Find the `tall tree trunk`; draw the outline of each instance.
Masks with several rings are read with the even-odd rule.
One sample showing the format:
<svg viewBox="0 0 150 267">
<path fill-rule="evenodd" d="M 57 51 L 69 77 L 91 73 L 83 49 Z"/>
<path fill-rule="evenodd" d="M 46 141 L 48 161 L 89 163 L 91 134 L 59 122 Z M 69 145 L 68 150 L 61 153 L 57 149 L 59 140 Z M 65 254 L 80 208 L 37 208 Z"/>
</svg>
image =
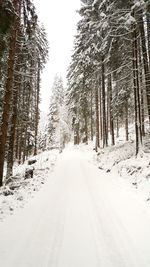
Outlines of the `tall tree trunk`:
<svg viewBox="0 0 150 267">
<path fill-rule="evenodd" d="M 141 98 L 141 118 L 142 128 L 141 126 L 142 131 L 142 135 L 144 138 L 145 134 L 145 118 L 144 103 L 144 94 L 143 85 L 139 88 L 141 88 L 140 92 Z"/>
<path fill-rule="evenodd" d="M 119 115 L 117 114 L 116 122 L 116 126 L 117 138 L 119 138 Z"/>
<path fill-rule="evenodd" d="M 19 125 L 19 141 L 18 156 L 18 163 L 21 164 L 22 158 L 22 152 L 23 146 L 22 148 L 23 138 L 23 126 L 22 123 L 20 127 Z"/>
<path fill-rule="evenodd" d="M 9 116 L 11 104 L 12 92 L 13 81 L 14 73 L 15 58 L 16 44 L 18 28 L 17 27 L 17 22 L 18 18 L 17 15 L 16 15 L 12 26 L 10 39 L 9 48 L 8 65 L 7 78 L 5 88 L 4 97 L 4 101 L 2 119 L 2 123 L 0 129 L 0 186 L 2 186 L 3 182 L 3 174 L 5 155 L 5 149 L 7 137 L 8 125 Z M 17 14 L 18 12 L 18 6 L 19 2 L 18 0 L 14 0 L 13 3 Z"/>
<path fill-rule="evenodd" d="M 91 122 L 90 120 L 91 126 L 91 141 L 93 141 L 93 91 L 91 86 L 91 99 L 90 103 L 91 107 L 90 112 Z"/>
<path fill-rule="evenodd" d="M 110 94 L 109 81 L 108 82 L 107 89 L 106 100 L 107 98 L 106 112 L 106 125 L 107 139 L 109 139 L 108 134 L 109 134 L 110 126 L 109 128 L 110 124 Z"/>
<path fill-rule="evenodd" d="M 95 102 L 96 116 L 96 139 L 95 150 L 97 151 L 100 146 L 99 130 L 99 100 L 98 93 L 97 82 L 95 85 Z"/>
<path fill-rule="evenodd" d="M 28 127 L 26 124 L 25 129 L 23 140 L 23 150 L 22 159 L 22 163 L 24 163 L 26 159 L 28 153 L 27 148 L 27 131 Z"/>
<path fill-rule="evenodd" d="M 18 155 L 19 141 L 19 131 L 18 126 L 19 128 L 18 123 L 18 119 L 17 122 L 16 128 L 15 141 L 15 159 L 19 160 L 18 159 Z"/>
<path fill-rule="evenodd" d="M 16 134 L 17 116 L 17 106 L 18 100 L 19 86 L 21 86 L 17 83 L 18 79 L 17 74 L 15 77 L 16 83 L 14 83 L 13 95 L 12 102 L 12 113 L 10 117 L 10 127 L 9 131 L 8 146 L 7 163 L 7 171 L 6 178 L 8 178 L 13 175 L 13 171 L 14 155 L 15 136 Z M 18 71 L 17 68 L 16 71 Z M 19 62 L 18 63 L 19 65 Z"/>
<path fill-rule="evenodd" d="M 74 145 L 79 145 L 80 141 L 79 132 L 79 123 L 78 119 L 76 119 L 74 125 Z"/>
<path fill-rule="evenodd" d="M 10 120 L 9 138 L 8 145 L 7 163 L 7 169 L 6 178 L 8 178 L 13 175 L 13 168 L 14 152 L 14 145 L 15 133 L 17 117 L 17 108 L 15 102 L 14 104 L 13 102 L 13 107 L 12 114 Z M 14 100 L 12 101 L 14 102 Z M 15 99 L 16 101 L 16 98 Z"/>
<path fill-rule="evenodd" d="M 107 146 L 108 144 L 107 132 L 106 117 L 106 101 L 105 86 L 105 68 L 104 61 L 104 57 L 102 57 L 102 100 L 103 116 L 103 147 Z"/>
<path fill-rule="evenodd" d="M 38 131 L 39 115 L 39 109 L 40 93 L 40 59 L 38 62 L 38 68 L 37 79 L 37 83 L 36 98 L 36 107 L 35 122 L 35 142 L 34 151 L 34 155 L 37 155 L 37 141 Z"/>
<path fill-rule="evenodd" d="M 99 118 L 100 116 L 99 120 L 100 118 L 100 139 L 102 142 L 103 136 L 103 124 L 102 117 L 103 119 L 102 108 L 102 93 L 101 82 L 100 80 L 100 84 L 99 97 L 99 105 L 100 103 L 99 107 L 100 113 Z"/>
<path fill-rule="evenodd" d="M 136 27 L 134 24 L 133 29 L 133 43 L 132 48 L 133 52 L 133 56 L 132 60 L 133 64 L 133 77 L 134 93 L 134 100 L 135 116 L 135 132 L 136 148 L 136 152 L 135 154 L 137 155 L 139 151 L 139 139 L 138 122 L 138 115 L 137 98 L 137 80 L 136 73 L 137 75 L 136 70 L 136 41 L 137 43 L 136 34 Z"/>
<path fill-rule="evenodd" d="M 139 50 L 139 54 L 138 52 L 139 56 L 138 55 L 139 59 L 139 64 L 140 72 L 139 70 L 140 78 L 140 95 L 141 103 L 140 101 L 141 109 L 141 124 L 142 124 L 141 126 L 142 136 L 145 136 L 145 117 L 144 102 L 144 92 L 143 85 L 144 87 L 143 78 L 143 70 L 142 57 L 141 44 L 141 43 L 140 40 L 138 46 Z"/>
<path fill-rule="evenodd" d="M 135 69 L 136 81 L 137 97 L 137 103 L 138 119 L 138 128 L 140 141 L 142 144 L 142 136 L 141 121 L 141 113 L 140 98 L 140 92 L 139 77 L 139 72 L 138 57 L 138 52 L 137 37 L 137 31 L 135 27 L 134 32 L 134 50 L 135 60 L 134 58 L 135 62 Z"/>
<path fill-rule="evenodd" d="M 109 110 L 110 124 L 110 128 L 111 140 L 111 144 L 114 145 L 115 145 L 114 129 L 114 126 L 113 113 L 112 97 L 112 81 L 111 74 L 109 74 L 108 77 L 108 83 L 109 99 Z"/>
<path fill-rule="evenodd" d="M 24 97 L 26 104 L 25 110 L 26 120 L 26 124 L 24 126 L 24 132 L 23 149 L 23 153 L 22 160 L 24 164 L 26 158 L 28 157 L 29 153 L 28 136 L 28 131 L 30 123 L 29 118 L 31 107 L 32 90 L 32 86 L 34 86 L 33 84 L 32 69 L 32 65 L 33 61 L 31 64 L 31 73 L 30 84 L 28 85 L 28 89 L 27 89 L 28 91 L 26 92 L 26 88 L 24 88 Z"/>
<path fill-rule="evenodd" d="M 20 83 L 18 83 L 20 76 L 17 74 L 15 74 L 14 77 L 14 84 L 12 102 L 12 113 L 10 117 L 10 126 L 8 143 L 8 147 L 7 162 L 7 169 L 6 178 L 8 178 L 13 175 L 13 171 L 14 155 L 15 136 L 16 132 L 17 116 L 17 112 L 18 96 L 20 87 Z M 19 43 L 17 41 L 16 47 L 16 51 L 17 57 L 15 69 L 16 73 L 18 73 L 20 69 L 21 64 L 21 60 L 20 55 L 21 57 L 21 51 Z M 21 16 L 21 2 L 20 0 L 19 11 L 19 19 Z M 18 18 L 18 30 L 20 26 L 20 21 Z"/>
<path fill-rule="evenodd" d="M 138 18 L 139 23 L 139 27 L 141 39 L 142 49 L 142 54 L 144 70 L 145 78 L 146 91 L 147 103 L 148 112 L 149 122 L 150 125 L 150 72 L 148 60 L 147 50 L 146 39 L 144 25 L 143 17 L 143 13 L 141 11 L 139 14 L 139 20 Z"/>
<path fill-rule="evenodd" d="M 148 50 L 149 64 L 149 69 L 150 67 L 150 3 L 148 0 L 147 2 L 147 6 L 146 15 L 147 29 L 148 44 Z"/>
<path fill-rule="evenodd" d="M 126 141 L 130 140 L 129 139 L 129 135 L 128 124 L 128 100 L 126 97 L 125 110 L 125 129 L 126 137 Z"/>
<path fill-rule="evenodd" d="M 86 113 L 84 117 L 85 121 L 85 143 L 88 144 L 88 124 L 87 119 L 87 115 Z"/>
</svg>

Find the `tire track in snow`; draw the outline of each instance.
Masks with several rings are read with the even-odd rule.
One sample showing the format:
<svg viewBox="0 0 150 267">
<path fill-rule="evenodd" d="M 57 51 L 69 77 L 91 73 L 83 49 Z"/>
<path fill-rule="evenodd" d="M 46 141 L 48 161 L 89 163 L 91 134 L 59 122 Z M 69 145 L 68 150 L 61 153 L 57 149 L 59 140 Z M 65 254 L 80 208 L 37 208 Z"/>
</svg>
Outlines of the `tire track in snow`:
<svg viewBox="0 0 150 267">
<path fill-rule="evenodd" d="M 96 244 L 94 238 L 93 240 L 93 235 L 90 216 L 91 216 L 89 207 L 90 205 L 87 189 L 84 184 L 84 180 L 82 176 L 82 159 L 78 158 L 78 153 L 74 153 L 74 158 L 73 156 L 72 163 L 75 159 L 75 164 L 71 163 L 66 173 L 68 177 L 68 186 L 69 194 L 67 211 L 65 229 L 64 228 L 65 233 L 64 238 L 62 245 L 60 257 L 59 262 L 59 267 L 100 267 L 99 262 L 98 255 L 96 249 Z"/>
<path fill-rule="evenodd" d="M 52 244 L 49 248 L 48 257 L 47 261 L 45 265 L 42 266 L 45 267 L 56 267 L 58 266 L 58 262 L 61 249 L 64 235 L 64 229 L 66 214 L 66 205 L 67 197 L 64 198 L 66 199 L 60 198 L 60 202 L 59 209 L 57 212 L 57 220 L 55 226 L 55 231 Z M 61 209 L 61 213 L 60 211 Z"/>
</svg>

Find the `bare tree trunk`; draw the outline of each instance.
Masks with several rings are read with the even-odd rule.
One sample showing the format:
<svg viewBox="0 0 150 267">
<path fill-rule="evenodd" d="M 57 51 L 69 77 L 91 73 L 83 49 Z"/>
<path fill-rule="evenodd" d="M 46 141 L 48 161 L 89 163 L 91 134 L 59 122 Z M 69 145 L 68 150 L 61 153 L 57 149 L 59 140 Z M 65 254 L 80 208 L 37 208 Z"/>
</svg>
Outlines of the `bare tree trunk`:
<svg viewBox="0 0 150 267">
<path fill-rule="evenodd" d="M 95 85 L 95 100 L 96 114 L 96 139 L 95 150 L 97 151 L 100 146 L 99 130 L 99 100 L 98 93 L 97 82 Z"/>
<path fill-rule="evenodd" d="M 117 137 L 118 139 L 119 136 L 119 117 L 117 113 L 116 125 Z"/>
<path fill-rule="evenodd" d="M 140 141 L 142 144 L 142 137 L 141 122 L 141 113 L 140 98 L 140 93 L 139 78 L 139 73 L 138 58 L 138 53 L 137 38 L 137 32 L 135 28 L 134 33 L 134 42 L 135 58 L 135 66 L 136 80 L 137 96 L 137 102 L 138 118 L 138 128 Z"/>
<path fill-rule="evenodd" d="M 139 18 L 139 28 L 141 36 L 142 51 L 144 71 L 145 77 L 146 92 L 147 102 L 148 113 L 149 121 L 149 125 L 150 123 L 150 71 L 148 61 L 147 49 L 146 40 L 144 25 L 143 17 L 143 13 L 141 12 L 140 11 Z"/>
<path fill-rule="evenodd" d="M 105 86 L 105 71 L 104 60 L 104 56 L 102 59 L 102 102 L 103 106 L 102 104 L 103 110 L 103 147 L 107 146 L 108 145 L 107 132 L 106 117 L 106 101 Z"/>
<path fill-rule="evenodd" d="M 150 2 L 148 1 L 147 0 L 147 4 L 146 17 L 147 27 L 147 31 L 148 45 L 148 50 L 149 64 L 149 69 L 150 67 Z"/>
<path fill-rule="evenodd" d="M 10 126 L 8 143 L 8 147 L 7 162 L 7 169 L 6 178 L 8 178 L 13 175 L 13 171 L 14 155 L 15 133 L 16 134 L 17 115 L 18 93 L 19 95 L 20 84 L 18 84 L 19 78 L 20 78 L 17 74 L 15 75 L 14 76 L 14 84 L 12 102 L 12 113 L 10 119 Z M 21 61 L 20 57 L 21 53 L 20 46 L 17 42 L 16 47 L 16 51 L 17 57 L 15 69 L 16 73 L 19 72 L 20 68 Z M 20 0 L 19 9 L 19 17 L 20 19 L 21 13 L 21 2 Z M 20 20 L 19 18 L 18 20 L 18 30 L 20 26 Z"/>
<path fill-rule="evenodd" d="M 145 118 L 144 103 L 144 93 L 143 86 L 141 86 L 141 94 L 140 92 L 141 96 L 141 118 L 142 128 L 141 126 L 142 130 L 142 135 L 144 138 L 145 134 Z"/>
<path fill-rule="evenodd" d="M 126 141 L 130 140 L 129 139 L 129 135 L 128 124 L 128 99 L 126 99 L 125 108 L 125 127 L 126 137 Z"/>
<path fill-rule="evenodd" d="M 27 150 L 27 129 L 28 129 L 26 125 L 25 128 L 25 132 L 23 140 L 23 150 L 22 159 L 22 163 L 24 163 L 25 162 L 28 151 Z"/>
<path fill-rule="evenodd" d="M 85 120 L 85 143 L 88 144 L 88 124 L 87 119 L 87 115 L 86 113 L 84 118 Z"/>
<path fill-rule="evenodd" d="M 110 90 L 109 86 L 110 86 L 109 82 L 110 82 L 108 78 L 107 92 L 106 99 L 107 99 L 106 114 L 106 126 L 107 138 L 108 140 L 108 136 L 110 128 Z"/>
<path fill-rule="evenodd" d="M 8 67 L 8 68 L 6 84 L 5 86 L 4 99 L 3 111 L 2 118 L 2 123 L 0 129 L 0 175 L 0 186 L 2 186 L 3 182 L 3 172 L 5 156 L 5 149 L 7 137 L 8 125 L 9 116 L 11 104 L 12 92 L 13 81 L 14 73 L 15 58 L 16 44 L 18 30 L 17 25 L 17 20 L 18 18 L 16 14 L 13 25 L 12 26 L 9 47 Z M 18 7 L 19 1 L 15 0 L 13 2 L 15 10 L 18 14 Z"/>
<path fill-rule="evenodd" d="M 14 155 L 15 136 L 16 134 L 17 116 L 17 107 L 18 99 L 19 87 L 17 83 L 15 84 L 14 85 L 13 93 L 12 106 L 12 113 L 10 119 L 10 126 L 9 133 L 8 146 L 7 163 L 7 171 L 6 178 L 7 178 L 13 175 L 13 171 Z M 15 77 L 16 81 L 18 80 L 17 76 Z"/>
<path fill-rule="evenodd" d="M 13 108 L 11 117 L 10 122 L 9 138 L 8 145 L 7 163 L 7 169 L 6 178 L 8 178 L 13 175 L 13 170 L 14 154 L 14 146 L 15 132 L 17 117 L 17 111 L 15 103 L 13 103 Z"/>
<path fill-rule="evenodd" d="M 17 159 L 18 160 L 18 148 L 19 148 L 19 130 L 18 130 L 18 122 L 17 122 L 17 125 L 16 125 L 16 134 L 15 134 L 15 159 Z M 17 120 L 18 121 L 18 120 Z"/>
<path fill-rule="evenodd" d="M 103 138 L 103 126 L 102 117 L 103 119 L 102 110 L 102 94 L 101 81 L 100 83 L 99 98 L 99 103 L 100 105 L 99 110 L 100 108 L 100 113 L 99 118 L 100 116 L 99 120 L 100 118 L 100 140 L 104 139 Z"/>
<path fill-rule="evenodd" d="M 109 99 L 109 110 L 110 124 L 110 128 L 111 140 L 111 144 L 114 145 L 115 145 L 114 129 L 114 126 L 113 113 L 112 97 L 112 80 L 111 75 L 112 74 L 108 75 L 108 83 Z"/>
<path fill-rule="evenodd" d="M 144 94 L 143 85 L 144 87 L 143 82 L 143 73 L 142 69 L 143 71 L 142 58 L 142 53 L 141 49 L 140 45 L 141 47 L 141 43 L 140 41 L 138 46 L 139 48 L 139 60 L 140 76 L 140 97 L 141 101 L 140 106 L 141 104 L 141 124 L 142 124 L 141 126 L 142 136 L 145 136 L 145 117 L 144 102 Z"/>
<path fill-rule="evenodd" d="M 137 75 L 136 70 L 136 41 L 137 43 L 136 36 L 136 27 L 134 24 L 133 33 L 133 49 L 132 47 L 133 53 L 133 60 L 132 58 L 133 66 L 133 76 L 134 92 L 134 100 L 135 116 L 135 131 L 136 147 L 136 155 L 138 154 L 139 150 L 139 139 L 138 122 L 138 115 L 137 98 L 137 80 L 136 73 Z"/>
<path fill-rule="evenodd" d="M 91 108 L 90 112 L 91 122 L 90 121 L 91 124 L 91 141 L 93 141 L 93 91 L 91 87 L 91 104 L 90 102 Z"/>
<path fill-rule="evenodd" d="M 80 141 L 79 136 L 79 122 L 77 119 L 74 124 L 74 145 L 79 145 Z"/>
<path fill-rule="evenodd" d="M 37 85 L 36 100 L 36 107 L 35 122 L 35 142 L 34 151 L 34 155 L 37 155 L 37 139 L 38 131 L 39 115 L 39 109 L 40 93 L 40 61 L 39 59 L 38 66 L 37 81 Z"/>
<path fill-rule="evenodd" d="M 27 145 L 28 143 L 28 136 L 29 120 L 30 109 L 31 97 L 31 93 L 32 93 L 31 89 L 33 85 L 33 80 L 31 75 L 30 84 L 28 87 L 28 92 L 26 93 L 25 89 L 24 91 L 24 95 L 25 93 L 24 97 L 26 100 L 26 120 L 27 120 L 25 125 L 24 126 L 24 135 L 23 148 L 23 152 L 22 161 L 25 162 L 25 159 L 28 157 L 29 153 L 29 146 Z M 32 62 L 31 64 L 31 70 L 32 68 Z M 32 74 L 32 71 L 31 72 Z"/>
</svg>

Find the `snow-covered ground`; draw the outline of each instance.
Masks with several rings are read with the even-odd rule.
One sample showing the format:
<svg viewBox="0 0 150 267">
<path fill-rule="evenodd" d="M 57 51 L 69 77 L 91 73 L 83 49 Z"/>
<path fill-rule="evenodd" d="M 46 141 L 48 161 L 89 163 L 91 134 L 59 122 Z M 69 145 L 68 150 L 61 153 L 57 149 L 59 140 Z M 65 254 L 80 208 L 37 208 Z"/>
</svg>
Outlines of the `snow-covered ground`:
<svg viewBox="0 0 150 267">
<path fill-rule="evenodd" d="M 130 187 L 135 193 L 141 195 L 142 199 L 146 201 L 149 206 L 150 202 L 150 138 L 148 134 L 143 140 L 143 144 L 140 148 L 140 151 L 137 157 L 135 155 L 135 143 L 131 140 L 127 142 L 118 141 L 116 146 L 113 147 L 111 146 L 104 149 L 100 149 L 98 153 L 93 156 L 96 165 L 98 165 L 99 169 L 104 170 L 108 173 L 110 172 L 113 178 L 118 182 L 118 178 L 122 182 Z"/>
<path fill-rule="evenodd" d="M 49 177 L 43 186 L 29 202 L 25 205 L 24 209 L 20 209 L 11 216 L 7 217 L 4 222 L 0 222 L 0 266 L 7 267 L 99 267 L 150 267 L 150 209 L 134 190 L 118 176 L 114 178 L 114 172 L 109 172 L 98 169 L 97 163 L 93 164 L 93 158 L 97 154 L 88 147 L 82 146 L 74 148 L 70 146 L 59 156 L 53 173 L 49 173 Z"/>
<path fill-rule="evenodd" d="M 47 151 L 42 153 L 35 157 L 33 158 L 36 159 L 36 163 L 32 165 L 34 168 L 33 174 L 33 178 L 25 179 L 25 170 L 30 167 L 26 161 L 24 165 L 15 166 L 14 171 L 14 177 L 11 183 L 11 180 L 7 185 L 0 188 L 0 221 L 3 221 L 8 215 L 12 215 L 18 208 L 22 208 L 29 200 L 35 196 L 37 191 L 42 187 L 49 175 L 52 171 L 54 167 L 58 154 L 58 150 L 50 150 L 52 151 Z"/>
</svg>

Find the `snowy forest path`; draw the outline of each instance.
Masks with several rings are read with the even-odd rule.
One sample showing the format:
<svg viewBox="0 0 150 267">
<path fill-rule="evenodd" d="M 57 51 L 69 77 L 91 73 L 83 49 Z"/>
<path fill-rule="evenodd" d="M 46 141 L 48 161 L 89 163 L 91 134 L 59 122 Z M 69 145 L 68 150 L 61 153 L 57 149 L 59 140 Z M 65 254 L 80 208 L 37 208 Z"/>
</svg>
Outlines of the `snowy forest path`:
<svg viewBox="0 0 150 267">
<path fill-rule="evenodd" d="M 85 152 L 75 149 L 68 149 L 61 154 L 53 173 L 47 182 L 32 201 L 26 205 L 26 207 L 7 219 L 6 221 L 0 224 L 0 266 L 5 267 L 150 267 L 150 216 L 143 203 L 139 201 L 135 194 L 126 190 L 122 185 L 115 182 L 110 175 L 101 171 L 87 160 L 88 156 Z"/>
</svg>

